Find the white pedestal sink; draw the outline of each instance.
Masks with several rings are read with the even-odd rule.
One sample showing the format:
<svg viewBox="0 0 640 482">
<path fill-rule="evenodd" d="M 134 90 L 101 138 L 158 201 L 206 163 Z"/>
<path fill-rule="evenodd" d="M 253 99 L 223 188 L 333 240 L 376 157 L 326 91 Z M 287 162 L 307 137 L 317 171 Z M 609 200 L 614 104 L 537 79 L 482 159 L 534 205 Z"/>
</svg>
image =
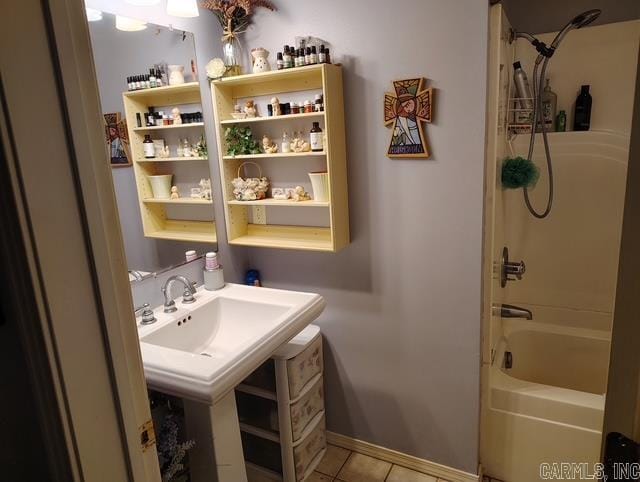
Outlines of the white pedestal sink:
<svg viewBox="0 0 640 482">
<path fill-rule="evenodd" d="M 180 299 L 176 300 L 178 311 L 166 315 L 161 306 L 154 311 L 158 322 L 138 328 L 146 380 L 150 388 L 185 399 L 185 414 L 188 432 L 197 439 L 197 445 L 190 453 L 193 481 L 246 482 L 246 477 L 235 400 L 233 389 L 272 354 L 280 346 L 293 337 L 319 316 L 325 305 L 323 298 L 315 294 L 227 284 L 223 289 L 213 292 L 199 289 L 194 303 L 182 304 Z"/>
</svg>

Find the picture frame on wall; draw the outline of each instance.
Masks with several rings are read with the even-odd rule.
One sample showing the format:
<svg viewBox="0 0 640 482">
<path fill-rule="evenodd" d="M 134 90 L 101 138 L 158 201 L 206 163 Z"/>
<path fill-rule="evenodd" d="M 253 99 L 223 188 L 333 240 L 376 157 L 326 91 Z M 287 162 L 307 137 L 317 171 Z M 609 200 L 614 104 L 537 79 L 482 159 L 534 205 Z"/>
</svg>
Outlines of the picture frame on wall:
<svg viewBox="0 0 640 482">
<path fill-rule="evenodd" d="M 120 112 L 104 114 L 105 130 L 105 138 L 107 145 L 110 163 L 112 168 L 128 167 L 132 165 L 129 144 L 127 129 L 126 120 L 122 118 Z"/>
<path fill-rule="evenodd" d="M 384 124 L 392 128 L 391 140 L 387 152 L 388 158 L 419 158 L 426 159 L 430 157 L 429 150 L 423 128 L 423 123 L 430 123 L 432 119 L 433 93 L 432 88 L 424 89 L 424 77 L 393 81 L 395 93 L 386 93 L 384 97 Z"/>
</svg>

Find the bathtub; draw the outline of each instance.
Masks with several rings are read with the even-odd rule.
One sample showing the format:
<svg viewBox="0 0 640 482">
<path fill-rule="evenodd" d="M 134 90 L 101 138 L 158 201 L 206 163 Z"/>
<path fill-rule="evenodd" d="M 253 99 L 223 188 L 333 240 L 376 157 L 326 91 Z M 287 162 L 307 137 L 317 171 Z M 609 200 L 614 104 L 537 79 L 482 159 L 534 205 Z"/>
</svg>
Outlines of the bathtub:
<svg viewBox="0 0 640 482">
<path fill-rule="evenodd" d="M 610 344 L 609 331 L 582 328 L 544 323 L 536 316 L 535 321 L 516 320 L 502 320 L 502 335 L 496 347 L 490 369 L 490 391 L 488 416 L 489 444 L 487 465 L 491 467 L 491 475 L 507 482 L 526 482 L 539 480 L 540 463 L 573 462 L 593 464 L 599 461 Z M 535 313 L 545 312 L 543 307 L 531 307 Z M 508 368 L 509 357 L 512 365 Z"/>
</svg>

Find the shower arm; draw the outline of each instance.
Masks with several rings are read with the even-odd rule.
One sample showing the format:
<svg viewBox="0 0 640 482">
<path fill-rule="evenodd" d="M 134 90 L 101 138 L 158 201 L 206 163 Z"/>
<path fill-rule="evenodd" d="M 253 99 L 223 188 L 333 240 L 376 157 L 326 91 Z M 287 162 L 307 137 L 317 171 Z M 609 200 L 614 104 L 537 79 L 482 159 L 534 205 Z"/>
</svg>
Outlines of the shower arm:
<svg viewBox="0 0 640 482">
<path fill-rule="evenodd" d="M 551 58 L 555 52 L 556 47 L 558 42 L 556 42 L 557 38 L 551 46 L 547 46 L 546 44 L 527 32 L 522 32 L 516 31 L 512 29 L 510 42 L 512 42 L 518 38 L 522 38 L 530 42 L 536 49 L 540 55 L 537 64 L 542 60 L 540 57 Z"/>
</svg>

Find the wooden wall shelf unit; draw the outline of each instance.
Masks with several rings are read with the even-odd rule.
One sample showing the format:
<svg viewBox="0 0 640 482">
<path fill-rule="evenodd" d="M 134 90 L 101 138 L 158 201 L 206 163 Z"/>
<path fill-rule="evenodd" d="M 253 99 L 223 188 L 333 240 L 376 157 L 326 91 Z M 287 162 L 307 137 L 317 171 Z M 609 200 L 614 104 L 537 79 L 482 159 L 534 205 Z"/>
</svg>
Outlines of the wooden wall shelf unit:
<svg viewBox="0 0 640 482">
<path fill-rule="evenodd" d="M 342 66 L 327 64 L 310 66 L 224 78 L 211 83 L 217 131 L 217 137 L 228 239 L 231 245 L 332 252 L 336 252 L 350 244 L 348 207 L 347 168 L 342 77 Z M 287 183 L 292 187 L 309 183 L 308 172 L 319 170 L 306 167 L 321 165 L 328 172 L 330 197 L 328 202 L 309 201 L 305 202 L 279 201 L 271 199 L 249 202 L 235 201 L 231 182 L 237 175 L 239 166 L 246 160 L 261 163 L 264 170 L 275 169 L 287 171 L 286 179 L 269 176 L 272 185 Z M 324 152 L 285 153 L 227 156 L 224 133 L 230 125 L 250 125 L 255 137 L 260 142 L 263 133 L 270 132 L 279 146 L 283 130 L 292 131 L 291 125 L 304 126 L 307 137 L 313 122 L 319 122 L 325 137 Z M 271 96 L 278 96 L 281 102 L 287 102 L 288 95 L 301 97 L 304 92 L 322 93 L 324 98 L 324 112 L 318 112 L 266 117 L 266 104 Z M 233 119 L 231 115 L 236 104 L 252 98 L 260 98 L 263 105 L 259 106 L 259 113 L 265 117 Z M 288 214 L 300 213 L 295 207 L 320 210 L 319 215 L 312 219 L 323 219 L 323 226 L 300 225 L 300 215 L 291 225 L 283 223 Z M 268 218 L 275 212 L 266 210 L 277 210 L 278 224 L 269 224 Z"/>
<path fill-rule="evenodd" d="M 180 136 L 203 132 L 204 123 L 193 123 L 177 125 L 149 127 L 137 127 L 136 113 L 142 116 L 151 106 L 169 111 L 174 106 L 182 106 L 196 104 L 202 106 L 199 83 L 192 82 L 179 85 L 125 92 L 123 97 L 130 141 L 130 145 L 143 225 L 144 235 L 151 238 L 181 241 L 212 243 L 217 242 L 213 208 L 208 221 L 188 219 L 194 209 L 203 209 L 194 206 L 212 206 L 212 200 L 195 199 L 184 197 L 175 200 L 169 199 L 154 199 L 147 176 L 161 174 L 176 174 L 188 166 L 192 169 L 202 169 L 196 172 L 198 179 L 189 179 L 195 186 L 200 178 L 211 178 L 206 157 L 192 157 L 144 158 L 143 141 L 146 134 L 161 136 L 165 135 Z M 179 216 L 185 219 L 170 219 L 166 209 L 180 209 Z M 181 196 L 189 196 L 188 192 L 182 192 Z M 199 218 L 203 217 L 199 210 Z"/>
</svg>

